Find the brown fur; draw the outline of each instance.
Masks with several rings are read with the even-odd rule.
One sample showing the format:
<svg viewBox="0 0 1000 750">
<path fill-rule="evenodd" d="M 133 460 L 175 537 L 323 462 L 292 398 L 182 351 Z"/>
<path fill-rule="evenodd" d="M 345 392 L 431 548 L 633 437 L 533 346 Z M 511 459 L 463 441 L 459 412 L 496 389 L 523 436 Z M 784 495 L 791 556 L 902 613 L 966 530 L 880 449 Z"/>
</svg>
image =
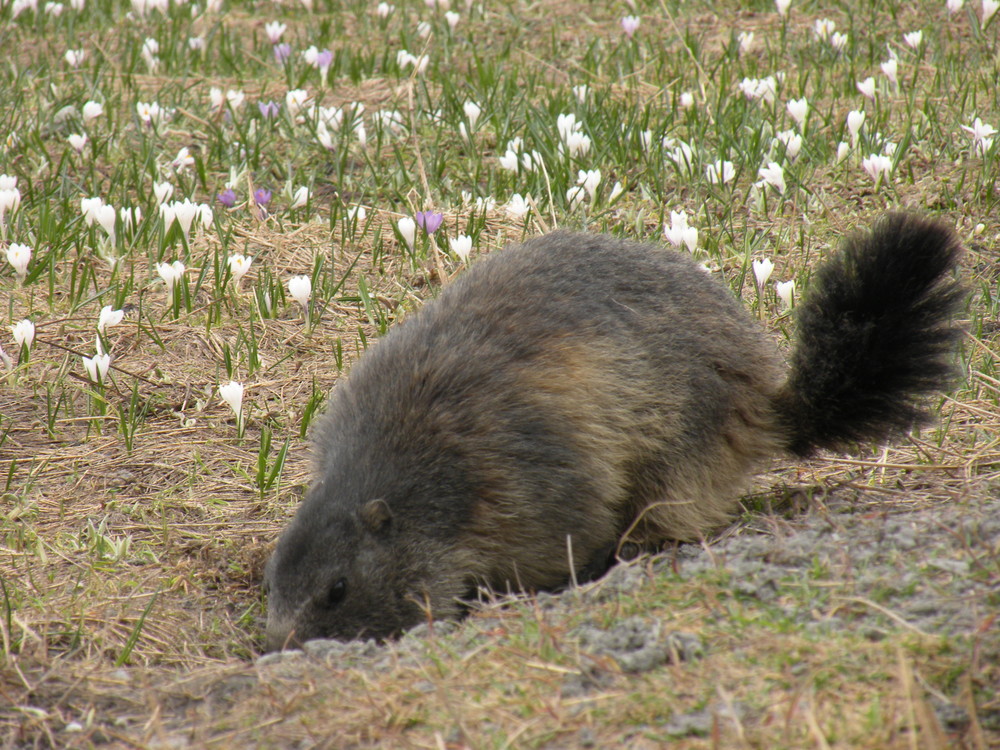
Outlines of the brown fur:
<svg viewBox="0 0 1000 750">
<path fill-rule="evenodd" d="M 805 333 L 816 339 L 794 375 L 822 361 L 822 348 L 835 342 L 862 356 L 832 366 L 830 382 L 852 384 L 833 400 L 804 381 L 793 389 L 776 347 L 726 290 L 683 255 L 600 236 L 555 233 L 483 259 L 371 349 L 336 389 L 315 435 L 317 479 L 269 563 L 269 649 L 313 637 L 385 637 L 421 621 L 428 608 L 434 616 L 455 616 L 468 592 L 481 584 L 496 589 L 555 589 L 575 576 L 601 572 L 626 533 L 642 546 L 699 539 L 729 521 L 748 476 L 782 451 L 833 444 L 865 415 L 853 415 L 844 401 L 865 395 L 901 425 L 913 419 L 892 409 L 940 383 L 940 375 L 922 384 L 892 381 L 892 368 L 858 343 L 839 340 L 844 308 L 860 310 L 860 330 L 879 325 L 877 306 L 907 314 L 922 305 L 932 312 L 908 337 L 907 361 L 940 362 L 950 351 L 950 340 L 942 331 L 956 299 L 937 290 L 957 251 L 947 231 L 902 217 L 883 233 L 895 241 L 909 231 L 926 244 L 941 268 L 910 284 L 914 297 L 883 304 L 865 275 L 834 267 Z M 841 409 L 815 438 L 809 426 L 821 416 L 812 403 Z M 872 249 L 862 241 L 841 263 L 869 262 Z M 888 417 L 863 430 L 874 438 L 896 424 Z M 889 240 L 877 239 L 875 250 L 892 254 L 875 269 L 900 255 Z M 828 308 L 840 316 L 830 325 L 824 316 Z M 864 370 L 872 359 L 877 378 Z"/>
</svg>

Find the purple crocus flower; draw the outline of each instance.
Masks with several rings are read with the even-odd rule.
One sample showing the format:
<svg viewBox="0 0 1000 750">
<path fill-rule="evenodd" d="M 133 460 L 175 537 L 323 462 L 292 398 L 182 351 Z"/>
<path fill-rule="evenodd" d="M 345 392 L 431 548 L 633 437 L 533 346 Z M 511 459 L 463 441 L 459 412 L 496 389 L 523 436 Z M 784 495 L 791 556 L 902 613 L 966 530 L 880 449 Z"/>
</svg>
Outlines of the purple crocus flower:
<svg viewBox="0 0 1000 750">
<path fill-rule="evenodd" d="M 276 62 L 283 64 L 288 60 L 292 53 L 291 45 L 287 43 L 274 44 L 273 51 Z"/>
<path fill-rule="evenodd" d="M 632 39 L 634 34 L 639 27 L 641 22 L 640 16 L 628 15 L 621 19 L 621 27 L 629 39 Z"/>
<path fill-rule="evenodd" d="M 217 201 L 223 206 L 227 208 L 231 208 L 235 205 L 237 198 L 236 192 L 232 188 L 228 188 L 217 194 Z"/>
<path fill-rule="evenodd" d="M 329 68 L 332 63 L 334 55 L 332 51 L 328 49 L 325 49 L 317 53 L 315 64 L 317 68 L 321 70 Z"/>
<path fill-rule="evenodd" d="M 443 222 L 443 214 L 430 211 L 422 211 L 415 214 L 416 223 L 429 234 L 432 234 L 439 229 Z"/>
<path fill-rule="evenodd" d="M 272 191 L 262 188 L 258 188 L 254 194 L 254 200 L 257 205 L 263 207 L 269 203 L 272 197 Z"/>
<path fill-rule="evenodd" d="M 271 100 L 267 102 L 258 102 L 258 106 L 261 116 L 265 119 L 270 119 L 278 116 L 280 106 L 276 101 Z"/>
</svg>

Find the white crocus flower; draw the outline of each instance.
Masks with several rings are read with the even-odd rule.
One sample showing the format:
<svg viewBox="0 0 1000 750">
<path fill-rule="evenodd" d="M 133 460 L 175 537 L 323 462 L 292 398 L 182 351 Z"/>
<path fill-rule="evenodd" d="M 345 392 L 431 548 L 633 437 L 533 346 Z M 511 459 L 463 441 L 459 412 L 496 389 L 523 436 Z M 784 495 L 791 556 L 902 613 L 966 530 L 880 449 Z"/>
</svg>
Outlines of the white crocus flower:
<svg viewBox="0 0 1000 750">
<path fill-rule="evenodd" d="M 595 201 L 598 188 L 602 178 L 601 170 L 594 170 L 579 170 L 577 184 L 582 186 L 590 198 L 591 202 Z"/>
<path fill-rule="evenodd" d="M 18 346 L 29 350 L 35 338 L 35 327 L 32 321 L 28 319 L 25 319 L 11 327 L 13 337 Z"/>
<path fill-rule="evenodd" d="M 805 97 L 798 99 L 793 99 L 787 102 L 787 111 L 800 129 L 802 129 L 808 115 L 809 107 L 808 101 Z"/>
<path fill-rule="evenodd" d="M 507 212 L 515 218 L 524 218 L 531 208 L 531 198 L 530 194 L 522 197 L 521 194 L 515 193 L 504 207 Z"/>
<path fill-rule="evenodd" d="M 875 83 L 874 78 L 869 76 L 865 79 L 856 83 L 857 89 L 861 94 L 869 99 L 874 101 L 875 97 Z"/>
<path fill-rule="evenodd" d="M 824 18 L 815 20 L 813 28 L 816 38 L 822 41 L 827 41 L 836 28 L 836 23 L 828 18 Z"/>
<path fill-rule="evenodd" d="M 585 190 L 582 186 L 573 186 L 566 191 L 566 199 L 571 210 L 576 210 L 583 202 L 587 194 Z"/>
<path fill-rule="evenodd" d="M 272 45 L 278 44 L 287 28 L 285 24 L 276 21 L 265 23 L 264 31 L 269 41 Z"/>
<path fill-rule="evenodd" d="M 872 154 L 862 160 L 862 166 L 865 171 L 873 180 L 877 186 L 883 178 L 887 178 L 891 175 L 892 167 L 892 161 L 890 157 L 878 154 Z"/>
<path fill-rule="evenodd" d="M 543 166 L 543 160 L 541 154 L 536 150 L 531 150 L 533 151 L 521 154 L 521 165 L 524 171 L 528 172 L 532 172 L 537 168 Z"/>
<path fill-rule="evenodd" d="M 231 273 L 234 286 L 239 287 L 241 280 L 249 270 L 253 260 L 252 256 L 246 256 L 242 254 L 235 254 L 228 257 L 228 265 Z"/>
<path fill-rule="evenodd" d="M 285 98 L 286 108 L 290 116 L 294 118 L 303 112 L 312 101 L 308 92 L 302 89 L 294 89 L 287 92 Z"/>
<path fill-rule="evenodd" d="M 168 113 L 158 103 L 154 102 L 149 103 L 143 102 L 139 102 L 136 106 L 138 116 L 143 123 L 157 130 L 164 120 L 168 119 Z"/>
<path fill-rule="evenodd" d="M 978 117 L 976 117 L 971 127 L 963 125 L 962 129 L 968 132 L 973 138 L 976 148 L 979 153 L 986 153 L 992 144 L 993 137 L 998 131 L 990 125 L 985 123 Z"/>
<path fill-rule="evenodd" d="M 99 197 L 91 197 L 89 198 L 82 198 L 80 201 L 81 212 L 88 227 L 93 225 L 97 218 L 97 211 L 104 205 L 103 200 Z"/>
<path fill-rule="evenodd" d="M 20 192 L 16 185 L 18 178 L 4 174 L 0 174 L 0 225 L 4 224 L 7 212 L 14 213 L 20 205 Z"/>
<path fill-rule="evenodd" d="M 82 357 L 82 362 L 90 380 L 95 383 L 99 384 L 105 382 L 110 367 L 111 357 L 108 353 L 101 352 L 98 344 L 98 351 L 92 358 Z"/>
<path fill-rule="evenodd" d="M 866 117 L 864 110 L 852 110 L 847 117 L 847 126 L 851 139 L 852 144 L 856 144 L 858 136 Z"/>
<path fill-rule="evenodd" d="M 463 105 L 463 111 L 472 129 L 475 129 L 482 112 L 481 107 L 473 101 L 467 100 Z"/>
<path fill-rule="evenodd" d="M 212 110 L 222 110 L 225 103 L 225 96 L 223 90 L 219 87 L 211 87 L 209 90 L 209 103 Z"/>
<path fill-rule="evenodd" d="M 508 149 L 503 156 L 498 157 L 499 164 L 505 171 L 517 172 L 519 165 L 519 159 L 518 154 L 513 151 Z"/>
<path fill-rule="evenodd" d="M 753 272 L 759 289 L 763 288 L 773 271 L 774 265 L 770 259 L 765 258 L 761 260 L 754 260 L 752 263 Z"/>
<path fill-rule="evenodd" d="M 290 278 L 287 283 L 287 288 L 290 295 L 307 311 L 312 288 L 310 276 L 299 275 Z"/>
<path fill-rule="evenodd" d="M 180 148 L 176 156 L 171 162 L 171 166 L 178 171 L 186 170 L 195 164 L 195 158 L 191 155 L 189 147 L 184 147 Z"/>
<path fill-rule="evenodd" d="M 123 207 L 119 210 L 119 214 L 122 225 L 127 231 L 133 229 L 141 220 L 142 212 L 139 206 L 133 207 Z"/>
<path fill-rule="evenodd" d="M 214 212 L 210 205 L 202 203 L 204 204 L 197 204 L 197 210 L 196 217 L 202 229 L 206 231 L 212 228 L 214 220 Z"/>
<path fill-rule="evenodd" d="M 778 133 L 776 137 L 778 141 L 785 145 L 785 155 L 790 161 L 794 161 L 801 151 L 803 140 L 802 136 L 792 130 L 786 130 Z"/>
<path fill-rule="evenodd" d="M 111 305 L 106 305 L 100 310 L 97 326 L 97 330 L 103 334 L 106 330 L 106 328 L 117 325 L 123 320 L 124 314 L 124 310 L 114 310 Z"/>
<path fill-rule="evenodd" d="M 24 244 L 16 243 L 12 243 L 7 249 L 6 254 L 7 260 L 14 269 L 17 276 L 23 282 L 27 274 L 27 270 L 32 254 L 32 248 Z"/>
<path fill-rule="evenodd" d="M 184 201 L 175 201 L 170 204 L 161 204 L 160 209 L 165 231 L 169 230 L 174 220 L 177 222 L 185 238 L 189 235 L 191 226 L 200 213 L 200 206 L 185 197 Z"/>
<path fill-rule="evenodd" d="M 1000 1 L 996 0 L 982 0 L 982 13 L 981 24 L 984 28 L 989 23 L 1000 7 Z"/>
<path fill-rule="evenodd" d="M 735 169 L 732 161 L 725 160 L 718 160 L 707 167 L 706 172 L 707 179 L 713 184 L 726 184 L 732 181 L 735 176 Z"/>
<path fill-rule="evenodd" d="M 185 265 L 180 260 L 176 260 L 171 263 L 158 263 L 156 267 L 158 274 L 165 283 L 168 296 L 171 296 L 176 283 L 181 279 L 186 269 Z"/>
<path fill-rule="evenodd" d="M 293 194 L 290 208 L 295 209 L 306 206 L 310 198 L 310 192 L 307 186 L 300 186 Z"/>
<path fill-rule="evenodd" d="M 892 86 L 898 86 L 898 62 L 895 58 L 891 58 L 880 65 L 882 71 Z"/>
<path fill-rule="evenodd" d="M 565 142 L 567 150 L 570 156 L 573 157 L 586 155 L 590 150 L 592 143 L 591 138 L 587 135 L 579 131 L 575 131 L 569 135 Z"/>
<path fill-rule="evenodd" d="M 761 187 L 765 184 L 773 187 L 779 194 L 783 194 L 786 189 L 786 185 L 783 168 L 778 163 L 771 161 L 765 167 L 761 167 L 757 172 L 761 178 Z"/>
<path fill-rule="evenodd" d="M 416 224 L 413 218 L 409 217 L 401 217 L 396 224 L 400 235 L 407 246 L 412 250 L 414 246 L 416 235 Z"/>
<path fill-rule="evenodd" d="M 557 116 L 557 131 L 561 140 L 565 142 L 573 132 L 577 132 L 582 128 L 582 124 L 577 122 L 575 114 L 570 113 L 566 114 L 561 114 Z"/>
<path fill-rule="evenodd" d="M 168 182 L 153 182 L 153 193 L 158 204 L 162 204 L 171 198 L 174 191 L 174 186 Z"/>
<path fill-rule="evenodd" d="M 115 234 L 115 227 L 117 216 L 117 211 L 111 204 L 103 204 L 93 210 L 93 215 L 94 219 L 102 228 L 113 242 Z"/>
<path fill-rule="evenodd" d="M 777 294 L 784 308 L 788 309 L 792 307 L 794 302 L 795 284 L 795 280 L 791 280 L 783 282 L 776 282 L 776 288 Z"/>
<path fill-rule="evenodd" d="M 241 383 L 231 380 L 227 385 L 220 385 L 218 390 L 221 398 L 232 410 L 236 416 L 238 423 L 242 418 L 242 404 L 244 393 L 244 387 Z"/>
<path fill-rule="evenodd" d="M 664 234 L 667 240 L 675 247 L 686 246 L 689 251 L 693 252 L 697 246 L 698 238 L 698 232 L 697 228 L 690 226 L 688 222 L 688 216 L 686 212 L 682 211 L 676 212 L 672 210 L 670 215 L 671 219 L 669 226 L 664 225 Z"/>
<path fill-rule="evenodd" d="M 472 240 L 470 236 L 466 235 L 460 235 L 453 239 L 449 239 L 449 244 L 452 251 L 461 261 L 466 262 L 471 253 L 472 247 Z"/>
</svg>

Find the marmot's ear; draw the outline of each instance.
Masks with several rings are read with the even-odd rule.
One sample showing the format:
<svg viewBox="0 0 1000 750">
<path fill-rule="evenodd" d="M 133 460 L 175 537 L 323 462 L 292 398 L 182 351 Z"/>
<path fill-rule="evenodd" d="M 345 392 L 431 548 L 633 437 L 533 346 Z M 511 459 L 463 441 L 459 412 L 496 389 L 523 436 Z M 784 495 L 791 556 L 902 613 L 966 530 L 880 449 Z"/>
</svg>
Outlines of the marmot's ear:
<svg viewBox="0 0 1000 750">
<path fill-rule="evenodd" d="M 381 499 L 375 499 L 366 503 L 360 510 L 360 517 L 365 527 L 372 533 L 376 533 L 387 529 L 392 519 L 392 513 L 387 503 Z"/>
</svg>

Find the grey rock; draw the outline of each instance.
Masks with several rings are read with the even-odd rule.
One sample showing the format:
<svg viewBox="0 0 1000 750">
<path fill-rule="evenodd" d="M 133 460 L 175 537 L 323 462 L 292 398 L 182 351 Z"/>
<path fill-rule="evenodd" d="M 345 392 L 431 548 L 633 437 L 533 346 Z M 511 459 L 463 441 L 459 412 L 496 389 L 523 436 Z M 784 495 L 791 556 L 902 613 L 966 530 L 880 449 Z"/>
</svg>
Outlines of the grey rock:
<svg viewBox="0 0 1000 750">
<path fill-rule="evenodd" d="M 301 661 L 305 655 L 301 650 L 295 649 L 296 650 L 279 651 L 271 652 L 260 656 L 257 660 L 257 666 L 265 668 L 283 664 L 286 665 L 294 661 Z"/>
<path fill-rule="evenodd" d="M 648 671 L 668 661 L 688 661 L 699 657 L 705 652 L 701 640 L 694 634 L 674 632 L 665 633 L 659 621 L 633 616 L 619 623 L 608 631 L 589 625 L 580 626 L 576 633 L 585 649 L 594 654 L 607 654 L 615 660 L 623 671 L 636 673 Z"/>
</svg>

